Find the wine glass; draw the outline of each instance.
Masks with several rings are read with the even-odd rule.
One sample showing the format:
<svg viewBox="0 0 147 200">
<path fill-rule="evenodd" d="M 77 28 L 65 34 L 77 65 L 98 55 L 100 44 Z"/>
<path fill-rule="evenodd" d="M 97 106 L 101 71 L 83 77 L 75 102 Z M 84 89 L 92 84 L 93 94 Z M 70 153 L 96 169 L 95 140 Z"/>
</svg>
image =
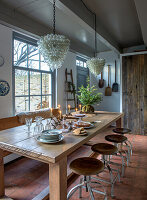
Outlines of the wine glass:
<svg viewBox="0 0 147 200">
<path fill-rule="evenodd" d="M 51 125 L 50 122 L 51 124 L 51 119 L 47 119 L 47 122 L 45 126 L 45 130 L 47 130 L 51 129 Z"/>
<path fill-rule="evenodd" d="M 30 128 L 32 124 L 32 118 L 25 118 L 26 125 L 28 128 L 28 129 L 27 133 L 31 133 Z"/>
</svg>

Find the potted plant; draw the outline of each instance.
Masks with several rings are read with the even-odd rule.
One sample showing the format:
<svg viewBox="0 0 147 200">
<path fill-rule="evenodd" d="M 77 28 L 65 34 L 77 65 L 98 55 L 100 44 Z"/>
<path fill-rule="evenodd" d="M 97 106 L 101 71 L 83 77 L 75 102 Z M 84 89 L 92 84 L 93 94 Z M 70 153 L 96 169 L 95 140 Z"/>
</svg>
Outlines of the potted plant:
<svg viewBox="0 0 147 200">
<path fill-rule="evenodd" d="M 102 93 L 98 93 L 96 92 L 97 90 L 95 85 L 94 84 L 91 88 L 90 85 L 90 80 L 88 77 L 87 82 L 87 87 L 85 87 L 82 85 L 79 89 L 78 93 L 80 93 L 76 96 L 78 96 L 78 98 L 83 106 L 82 108 L 82 112 L 94 112 L 94 107 L 92 105 L 96 103 L 100 103 L 102 100 Z"/>
</svg>

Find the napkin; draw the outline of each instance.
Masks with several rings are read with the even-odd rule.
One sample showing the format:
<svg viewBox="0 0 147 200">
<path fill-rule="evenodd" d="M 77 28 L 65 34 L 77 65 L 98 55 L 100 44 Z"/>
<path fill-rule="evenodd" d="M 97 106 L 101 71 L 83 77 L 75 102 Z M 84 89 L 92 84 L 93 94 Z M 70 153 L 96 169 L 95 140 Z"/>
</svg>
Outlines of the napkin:
<svg viewBox="0 0 147 200">
<path fill-rule="evenodd" d="M 78 128 L 73 131 L 73 132 L 75 135 L 79 135 L 85 133 L 86 133 L 86 132 L 83 127 L 79 128 Z"/>
</svg>

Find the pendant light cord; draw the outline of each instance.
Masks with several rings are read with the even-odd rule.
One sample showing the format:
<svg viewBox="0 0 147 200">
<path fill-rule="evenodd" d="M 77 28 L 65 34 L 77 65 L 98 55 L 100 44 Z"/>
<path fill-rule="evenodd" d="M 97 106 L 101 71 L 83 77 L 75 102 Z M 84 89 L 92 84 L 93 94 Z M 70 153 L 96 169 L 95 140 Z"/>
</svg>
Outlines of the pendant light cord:
<svg viewBox="0 0 147 200">
<path fill-rule="evenodd" d="M 57 0 L 53 0 L 53 34 L 55 34 L 55 27 L 56 19 L 55 12 L 56 12 L 55 1 Z"/>
<path fill-rule="evenodd" d="M 95 21 L 95 50 L 94 57 L 96 57 L 97 51 L 97 38 L 96 25 L 96 14 L 94 15 Z"/>
<path fill-rule="evenodd" d="M 81 0 L 81 1 L 87 10 L 93 15 L 94 15 L 94 23 L 95 37 L 95 48 L 94 57 L 96 57 L 97 51 L 97 40 L 96 33 L 97 35 L 96 30 L 96 24 L 97 26 L 96 19 L 96 15 L 92 10 L 87 7 L 87 5 L 82 1 L 84 0 Z"/>
</svg>

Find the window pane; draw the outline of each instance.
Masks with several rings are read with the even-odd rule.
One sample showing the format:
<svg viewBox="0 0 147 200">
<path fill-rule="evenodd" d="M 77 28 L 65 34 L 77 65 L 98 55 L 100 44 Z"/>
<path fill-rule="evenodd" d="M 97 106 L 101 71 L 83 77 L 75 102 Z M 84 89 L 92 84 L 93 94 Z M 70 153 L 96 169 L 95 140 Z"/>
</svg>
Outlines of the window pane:
<svg viewBox="0 0 147 200">
<path fill-rule="evenodd" d="M 83 63 L 84 62 L 80 61 L 80 66 L 83 67 Z"/>
<path fill-rule="evenodd" d="M 85 69 L 87 66 L 85 61 L 84 64 Z"/>
<path fill-rule="evenodd" d="M 41 73 L 39 72 L 30 72 L 30 94 L 33 95 L 41 95 Z"/>
<path fill-rule="evenodd" d="M 50 106 L 50 109 L 52 104 L 51 100 L 51 96 L 42 96 L 42 108 L 49 108 Z"/>
<path fill-rule="evenodd" d="M 76 60 L 76 65 L 80 66 L 79 65 L 79 60 Z"/>
<path fill-rule="evenodd" d="M 27 44 L 17 40 L 14 40 L 14 65 L 16 66 L 27 67 Z"/>
<path fill-rule="evenodd" d="M 41 62 L 41 70 L 50 71 L 49 69 L 49 65 L 48 67 L 47 63 L 43 62 Z"/>
<path fill-rule="evenodd" d="M 28 95 L 28 72 L 24 70 L 21 70 L 15 69 L 15 96 L 22 95 Z"/>
<path fill-rule="evenodd" d="M 48 74 L 42 73 L 42 94 L 51 94 L 51 74 Z"/>
<path fill-rule="evenodd" d="M 29 102 L 28 97 L 16 97 L 15 100 L 15 113 L 18 113 L 24 111 L 29 111 Z"/>
<path fill-rule="evenodd" d="M 44 59 L 41 53 L 40 54 L 41 62 L 44 62 Z"/>
<path fill-rule="evenodd" d="M 29 68 L 38 69 L 39 69 L 39 54 L 38 47 L 32 45 L 28 45 L 28 62 Z"/>
<path fill-rule="evenodd" d="M 41 96 L 31 96 L 30 99 L 30 110 L 33 111 L 41 109 Z"/>
</svg>

